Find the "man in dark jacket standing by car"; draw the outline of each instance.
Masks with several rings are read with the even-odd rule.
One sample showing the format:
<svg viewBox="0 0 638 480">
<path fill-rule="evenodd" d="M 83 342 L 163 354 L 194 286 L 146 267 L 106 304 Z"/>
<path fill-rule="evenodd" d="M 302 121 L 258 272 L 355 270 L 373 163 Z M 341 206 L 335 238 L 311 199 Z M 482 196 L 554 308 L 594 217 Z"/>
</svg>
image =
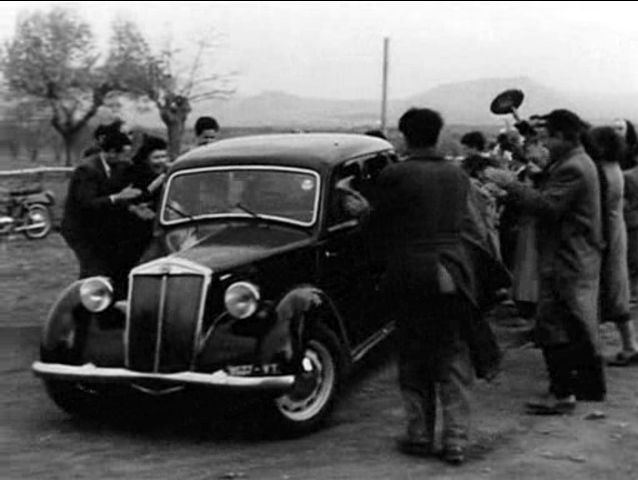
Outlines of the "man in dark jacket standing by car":
<svg viewBox="0 0 638 480">
<path fill-rule="evenodd" d="M 550 163 L 544 173 L 545 177 L 537 190 L 516 181 L 507 171 L 488 170 L 487 175 L 508 192 L 508 200 L 537 219 L 540 281 L 537 321 L 537 340 L 543 351 L 550 379 L 550 397 L 527 403 L 529 413 L 549 415 L 571 413 L 575 408 L 577 399 L 590 400 L 603 400 L 606 393 L 605 380 L 598 336 L 598 302 L 601 261 L 604 244 L 602 224 L 600 184 L 595 164 L 585 151 L 580 141 L 588 126 L 573 112 L 561 108 L 539 118 L 544 124 L 540 130 L 540 138 L 550 152 Z"/>
<path fill-rule="evenodd" d="M 140 190 L 124 184 L 127 178 L 122 170 L 129 166 L 121 161 L 121 155 L 131 143 L 130 139 L 117 128 L 110 128 L 105 132 L 99 150 L 87 158 L 74 171 L 69 184 L 61 228 L 62 235 L 77 256 L 80 266 L 80 278 L 98 275 L 104 275 L 118 277 L 126 273 L 118 272 L 118 246 L 122 235 L 120 223 L 127 213 L 128 202 L 141 194 Z"/>
<path fill-rule="evenodd" d="M 463 463 L 470 416 L 468 390 L 473 380 L 472 362 L 464 325 L 473 314 L 471 268 L 463 246 L 462 233 L 467 212 L 470 180 L 462 170 L 436 153 L 435 148 L 443 123 L 439 114 L 433 110 L 412 108 L 401 117 L 399 127 L 409 148 L 406 161 L 388 167 L 378 176 L 379 198 L 372 214 L 372 226 L 383 246 L 387 267 L 383 290 L 392 301 L 400 345 L 399 382 L 407 417 L 407 435 L 399 440 L 399 449 L 408 454 L 427 455 L 432 453 L 436 413 L 437 389 L 443 412 L 443 458 L 451 464 Z"/>
</svg>

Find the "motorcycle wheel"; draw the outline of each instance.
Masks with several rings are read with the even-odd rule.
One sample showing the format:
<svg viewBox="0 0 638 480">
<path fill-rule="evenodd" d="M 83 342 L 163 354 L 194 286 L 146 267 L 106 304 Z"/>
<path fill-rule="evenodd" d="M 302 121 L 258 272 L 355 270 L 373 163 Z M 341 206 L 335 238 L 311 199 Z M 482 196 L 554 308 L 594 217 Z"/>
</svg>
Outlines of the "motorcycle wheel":
<svg viewBox="0 0 638 480">
<path fill-rule="evenodd" d="M 46 237 L 52 229 L 52 217 L 51 212 L 47 206 L 40 204 L 34 204 L 29 206 L 25 216 L 25 226 L 33 228 L 26 229 L 23 233 L 28 239 L 41 239 Z M 38 228 L 35 228 L 37 224 Z"/>
</svg>

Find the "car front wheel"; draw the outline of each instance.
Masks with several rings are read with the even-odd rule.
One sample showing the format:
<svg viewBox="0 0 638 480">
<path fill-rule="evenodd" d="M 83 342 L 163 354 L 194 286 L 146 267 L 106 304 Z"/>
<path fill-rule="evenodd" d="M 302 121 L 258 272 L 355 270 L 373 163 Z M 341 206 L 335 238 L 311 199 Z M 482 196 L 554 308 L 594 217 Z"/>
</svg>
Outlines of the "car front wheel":
<svg viewBox="0 0 638 480">
<path fill-rule="evenodd" d="M 73 382 L 53 380 L 45 380 L 46 391 L 55 404 L 67 413 L 76 416 L 93 416 L 98 415 L 102 412 L 104 400 L 99 392 L 92 389 Z"/>
<path fill-rule="evenodd" d="M 306 344 L 302 360 L 301 371 L 297 376 L 294 385 L 290 391 L 274 400 L 274 410 L 278 421 L 287 433 L 302 434 L 316 429 L 325 421 L 333 407 L 338 391 L 344 364 L 344 356 L 342 347 L 335 334 L 323 327 L 315 327 Z"/>
</svg>

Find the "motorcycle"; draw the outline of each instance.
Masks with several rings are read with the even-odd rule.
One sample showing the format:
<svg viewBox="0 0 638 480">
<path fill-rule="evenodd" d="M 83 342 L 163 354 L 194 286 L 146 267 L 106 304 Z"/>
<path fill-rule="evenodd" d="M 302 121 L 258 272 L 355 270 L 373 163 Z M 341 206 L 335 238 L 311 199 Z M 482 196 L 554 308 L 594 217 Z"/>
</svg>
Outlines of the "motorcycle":
<svg viewBox="0 0 638 480">
<path fill-rule="evenodd" d="M 1 189 L 0 194 L 0 208 L 4 207 L 4 212 L 0 214 L 0 236 L 8 236 L 15 233 L 22 233 L 29 239 L 39 239 L 44 238 L 52 231 L 52 213 L 51 208 L 55 202 L 54 194 L 50 190 L 34 189 L 11 190 Z"/>
</svg>

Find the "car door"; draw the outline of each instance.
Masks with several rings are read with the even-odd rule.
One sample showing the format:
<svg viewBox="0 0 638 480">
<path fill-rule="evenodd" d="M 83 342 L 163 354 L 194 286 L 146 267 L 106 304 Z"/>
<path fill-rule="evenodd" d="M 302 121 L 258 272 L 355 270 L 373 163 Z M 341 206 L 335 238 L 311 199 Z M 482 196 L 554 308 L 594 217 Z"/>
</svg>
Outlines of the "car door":
<svg viewBox="0 0 638 480">
<path fill-rule="evenodd" d="M 371 237 L 365 220 L 353 216 L 344 210 L 341 202 L 343 193 L 339 186 L 346 185 L 360 193 L 372 204 L 375 196 L 375 181 L 381 170 L 393 160 L 389 153 L 380 153 L 348 161 L 335 170 L 328 197 L 328 216 L 326 224 L 326 235 L 320 249 L 319 256 L 322 279 L 346 321 L 346 326 L 353 346 L 358 345 L 377 333 L 389 321 L 383 300 L 379 294 L 379 285 L 384 266 L 372 256 Z"/>
<path fill-rule="evenodd" d="M 366 222 L 361 225 L 361 236 L 363 240 L 363 253 L 365 257 L 367 275 L 363 285 L 364 293 L 361 324 L 360 329 L 369 337 L 380 331 L 392 320 L 391 316 L 390 305 L 380 292 L 380 283 L 386 267 L 382 258 L 373 246 L 374 240 Z M 379 175 L 384 168 L 397 160 L 396 156 L 391 152 L 383 152 L 361 160 L 361 179 L 356 188 L 362 192 L 373 207 L 376 202 L 376 182 Z"/>
<path fill-rule="evenodd" d="M 320 277 L 320 285 L 333 301 L 343 320 L 352 345 L 357 345 L 366 338 L 363 317 L 363 302 L 367 292 L 370 274 L 366 254 L 365 240 L 360 220 L 350 215 L 343 207 L 344 191 L 338 187 L 346 184 L 351 185 L 361 182 L 361 166 L 359 160 L 351 160 L 335 168 L 327 193 L 325 229 L 318 250 L 318 269 Z"/>
</svg>

